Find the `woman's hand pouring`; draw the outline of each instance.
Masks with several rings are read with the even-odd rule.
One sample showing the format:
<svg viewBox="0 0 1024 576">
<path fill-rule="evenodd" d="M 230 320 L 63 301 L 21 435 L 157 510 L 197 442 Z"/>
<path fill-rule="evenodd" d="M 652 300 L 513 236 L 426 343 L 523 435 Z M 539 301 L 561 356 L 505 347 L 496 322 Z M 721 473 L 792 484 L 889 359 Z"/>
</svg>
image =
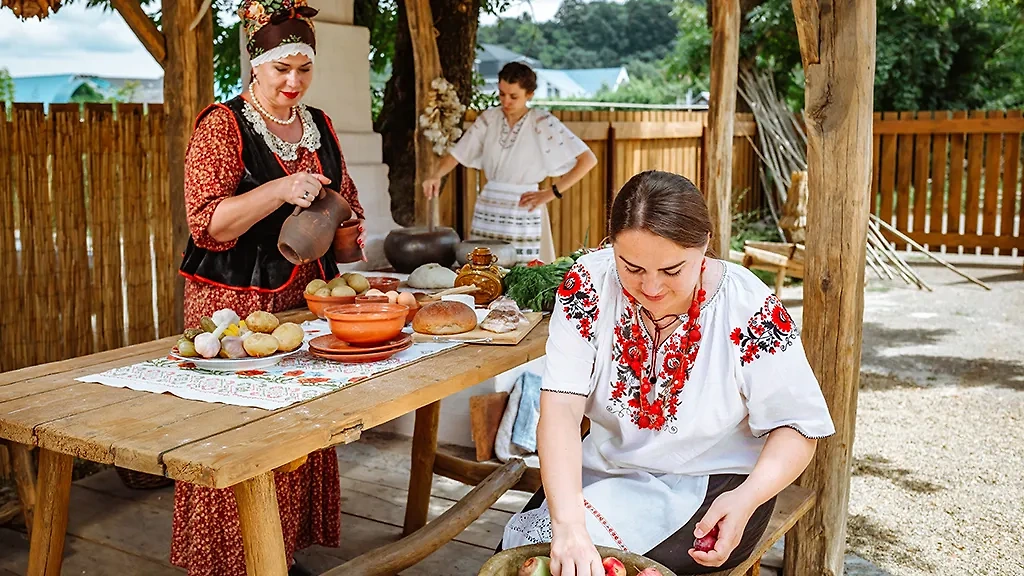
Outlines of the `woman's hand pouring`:
<svg viewBox="0 0 1024 576">
<path fill-rule="evenodd" d="M 298 172 L 282 178 L 278 179 L 278 199 L 283 203 L 292 204 L 301 208 L 308 208 L 313 201 L 324 194 L 323 186 L 332 182 L 328 177 L 319 174 L 304 172 Z"/>
</svg>

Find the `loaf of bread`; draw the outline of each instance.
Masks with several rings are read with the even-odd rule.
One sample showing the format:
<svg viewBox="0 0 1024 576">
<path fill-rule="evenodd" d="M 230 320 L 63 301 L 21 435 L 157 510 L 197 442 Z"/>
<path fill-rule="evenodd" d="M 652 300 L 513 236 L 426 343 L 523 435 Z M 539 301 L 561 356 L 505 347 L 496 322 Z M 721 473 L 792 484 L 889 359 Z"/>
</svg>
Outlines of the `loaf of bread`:
<svg viewBox="0 0 1024 576">
<path fill-rule="evenodd" d="M 462 302 L 452 301 L 440 301 L 425 305 L 415 315 L 412 325 L 415 331 L 422 334 L 437 335 L 451 335 L 464 333 L 473 330 L 477 325 L 477 319 L 474 310 Z"/>
</svg>

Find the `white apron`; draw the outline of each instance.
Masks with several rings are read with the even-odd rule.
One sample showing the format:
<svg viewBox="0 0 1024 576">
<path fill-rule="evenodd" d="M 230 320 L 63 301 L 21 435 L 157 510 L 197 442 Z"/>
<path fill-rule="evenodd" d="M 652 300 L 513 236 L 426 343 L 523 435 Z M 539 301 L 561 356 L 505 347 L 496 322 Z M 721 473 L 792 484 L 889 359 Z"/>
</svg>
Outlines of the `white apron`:
<svg viewBox="0 0 1024 576">
<path fill-rule="evenodd" d="M 549 219 L 546 206 L 531 211 L 518 205 L 523 194 L 539 190 L 537 185 L 511 184 L 487 181 L 476 202 L 470 232 L 470 239 L 492 239 L 510 242 L 516 249 L 518 263 L 523 264 L 538 259 L 548 263 L 555 259 L 555 255 Z"/>
</svg>

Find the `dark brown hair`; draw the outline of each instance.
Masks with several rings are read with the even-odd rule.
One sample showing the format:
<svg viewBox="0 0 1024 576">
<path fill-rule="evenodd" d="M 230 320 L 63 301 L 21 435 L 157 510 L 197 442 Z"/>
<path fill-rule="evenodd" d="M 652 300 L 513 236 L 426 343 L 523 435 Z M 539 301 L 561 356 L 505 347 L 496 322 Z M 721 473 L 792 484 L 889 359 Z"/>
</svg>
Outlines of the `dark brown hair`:
<svg viewBox="0 0 1024 576">
<path fill-rule="evenodd" d="M 527 65 L 521 62 L 509 62 L 503 67 L 499 73 L 499 80 L 503 80 L 510 84 L 517 84 L 528 93 L 534 92 L 537 87 L 537 80 L 536 73 Z"/>
<path fill-rule="evenodd" d="M 612 240 L 619 234 L 628 230 L 643 230 L 672 241 L 685 248 L 704 246 L 708 241 L 711 228 L 707 205 L 699 189 L 688 179 L 680 175 L 662 171 L 650 170 L 636 174 L 625 183 L 614 200 L 610 218 L 609 233 Z"/>
</svg>

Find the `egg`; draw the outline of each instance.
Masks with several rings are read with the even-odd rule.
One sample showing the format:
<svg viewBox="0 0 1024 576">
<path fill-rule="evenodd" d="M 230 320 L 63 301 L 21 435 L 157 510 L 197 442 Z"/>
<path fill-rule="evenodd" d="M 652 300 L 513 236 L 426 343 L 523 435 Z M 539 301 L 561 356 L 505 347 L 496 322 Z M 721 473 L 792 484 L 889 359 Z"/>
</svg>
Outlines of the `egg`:
<svg viewBox="0 0 1024 576">
<path fill-rule="evenodd" d="M 413 308 L 419 307 L 415 297 L 412 293 L 407 292 L 403 292 L 398 294 L 396 303 Z"/>
<path fill-rule="evenodd" d="M 396 291 L 389 291 L 384 295 L 386 295 L 390 303 L 395 303 L 397 302 L 399 297 L 399 293 Z"/>
<path fill-rule="evenodd" d="M 383 296 L 386 294 L 385 293 L 377 289 L 370 289 L 365 292 L 364 296 Z"/>
</svg>

